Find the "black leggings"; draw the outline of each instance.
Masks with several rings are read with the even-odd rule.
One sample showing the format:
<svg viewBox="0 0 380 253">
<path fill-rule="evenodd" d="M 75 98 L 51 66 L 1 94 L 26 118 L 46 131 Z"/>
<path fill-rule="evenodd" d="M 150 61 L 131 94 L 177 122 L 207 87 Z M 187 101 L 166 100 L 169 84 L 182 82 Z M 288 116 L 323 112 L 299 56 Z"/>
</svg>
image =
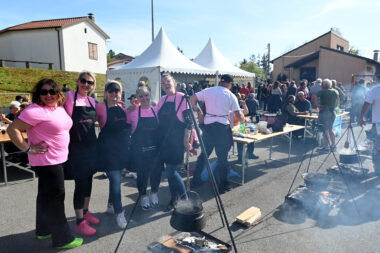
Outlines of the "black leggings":
<svg viewBox="0 0 380 253">
<path fill-rule="evenodd" d="M 38 175 L 38 190 L 36 210 L 36 236 L 43 236 L 52 234 L 53 247 L 63 246 L 74 240 L 74 238 L 69 227 L 65 214 L 64 201 L 65 198 L 64 175 L 62 163 L 57 165 L 39 166 L 34 166 L 32 167 Z"/>
<path fill-rule="evenodd" d="M 90 176 L 90 177 L 82 179 L 75 179 L 75 183 L 74 198 L 73 203 L 74 201 L 74 209 L 76 210 L 83 209 L 84 205 L 84 199 L 91 196 L 92 186 L 92 176 Z"/>
</svg>

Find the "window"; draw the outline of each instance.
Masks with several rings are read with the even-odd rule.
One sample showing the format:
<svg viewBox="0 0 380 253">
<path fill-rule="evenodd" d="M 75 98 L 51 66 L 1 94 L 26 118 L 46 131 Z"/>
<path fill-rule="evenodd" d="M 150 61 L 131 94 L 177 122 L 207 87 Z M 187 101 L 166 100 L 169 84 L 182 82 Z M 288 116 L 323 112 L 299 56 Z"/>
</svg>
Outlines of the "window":
<svg viewBox="0 0 380 253">
<path fill-rule="evenodd" d="M 97 44 L 93 43 L 88 42 L 90 43 L 88 43 L 89 51 L 89 59 L 98 60 L 98 53 Z"/>
<path fill-rule="evenodd" d="M 337 45 L 337 50 L 342 51 L 344 51 L 344 47 L 340 46 L 341 45 Z"/>
</svg>

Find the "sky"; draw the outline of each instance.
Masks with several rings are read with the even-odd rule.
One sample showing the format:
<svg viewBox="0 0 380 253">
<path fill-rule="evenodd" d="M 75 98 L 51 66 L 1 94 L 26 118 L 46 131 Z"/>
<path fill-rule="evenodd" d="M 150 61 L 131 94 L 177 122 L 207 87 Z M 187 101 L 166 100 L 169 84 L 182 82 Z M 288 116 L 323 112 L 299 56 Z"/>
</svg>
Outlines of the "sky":
<svg viewBox="0 0 380 253">
<path fill-rule="evenodd" d="M 380 49 L 380 35 L 378 31 L 380 8 L 380 0 L 291 0 L 283 1 L 277 0 L 154 0 L 154 32 L 156 36 L 162 26 L 172 43 L 182 49 L 185 56 L 195 58 L 205 46 L 210 37 L 220 51 L 232 64 L 239 64 L 244 58 L 248 59 L 252 54 L 262 54 L 267 52 L 267 43 L 271 45 L 271 60 L 290 50 L 327 32 L 333 27 L 337 27 L 344 38 L 350 42 L 350 46 L 359 49 L 359 54 L 369 58 L 373 58 L 373 50 Z M 117 53 L 121 52 L 135 57 L 142 53 L 150 44 L 152 40 L 151 11 L 151 0 L 67 0 L 63 1 L 31 0 L 0 0 L 0 30 L 15 25 L 37 20 L 53 19 L 86 16 L 89 12 L 94 13 L 95 21 L 111 38 L 107 43 L 107 50 L 111 49 Z"/>
</svg>

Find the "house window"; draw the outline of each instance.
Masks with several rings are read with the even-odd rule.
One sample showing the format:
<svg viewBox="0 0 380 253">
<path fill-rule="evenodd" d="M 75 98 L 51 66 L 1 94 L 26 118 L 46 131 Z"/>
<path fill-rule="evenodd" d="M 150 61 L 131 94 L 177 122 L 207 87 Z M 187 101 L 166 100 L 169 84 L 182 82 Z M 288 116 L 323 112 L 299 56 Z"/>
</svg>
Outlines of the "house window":
<svg viewBox="0 0 380 253">
<path fill-rule="evenodd" d="M 93 43 L 88 42 L 90 43 L 88 43 L 89 51 L 89 58 L 94 60 L 98 60 L 98 51 L 97 44 Z"/>
<path fill-rule="evenodd" d="M 344 51 L 344 47 L 340 46 L 341 45 L 337 45 L 337 50 L 342 51 Z"/>
<path fill-rule="evenodd" d="M 87 31 L 87 28 L 84 28 L 84 32 L 86 35 Z"/>
</svg>

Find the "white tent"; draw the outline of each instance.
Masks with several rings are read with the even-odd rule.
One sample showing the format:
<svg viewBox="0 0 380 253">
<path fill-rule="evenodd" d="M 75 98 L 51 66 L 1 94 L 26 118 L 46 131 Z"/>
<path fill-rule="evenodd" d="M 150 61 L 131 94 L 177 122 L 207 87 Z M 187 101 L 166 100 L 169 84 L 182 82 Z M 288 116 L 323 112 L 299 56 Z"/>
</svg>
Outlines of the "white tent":
<svg viewBox="0 0 380 253">
<path fill-rule="evenodd" d="M 110 79 L 122 80 L 125 85 L 125 94 L 128 96 L 135 93 L 138 82 L 143 76 L 151 82 L 152 96 L 152 100 L 158 101 L 161 93 L 160 86 L 160 80 L 162 72 L 178 73 L 183 74 L 208 75 L 216 73 L 195 63 L 179 52 L 175 46 L 171 43 L 162 27 L 157 36 L 148 48 L 139 56 L 131 62 L 117 69 L 113 70 L 107 71 L 107 78 Z"/>
<path fill-rule="evenodd" d="M 221 74 L 229 74 L 234 76 L 243 77 L 255 77 L 255 74 L 243 70 L 235 66 L 228 61 L 220 52 L 215 46 L 213 42 L 210 38 L 207 44 L 203 49 L 199 55 L 194 59 L 194 62 L 204 67 L 214 71 L 214 74 L 217 70 Z"/>
</svg>

